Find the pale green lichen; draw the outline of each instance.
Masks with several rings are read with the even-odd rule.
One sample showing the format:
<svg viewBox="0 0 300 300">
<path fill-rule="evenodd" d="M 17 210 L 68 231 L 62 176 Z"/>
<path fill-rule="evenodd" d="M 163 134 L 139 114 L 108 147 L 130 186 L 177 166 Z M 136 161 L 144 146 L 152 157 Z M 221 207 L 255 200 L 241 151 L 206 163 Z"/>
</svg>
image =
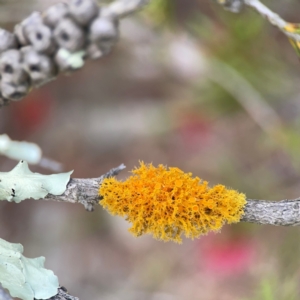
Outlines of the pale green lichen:
<svg viewBox="0 0 300 300">
<path fill-rule="evenodd" d="M 48 299 L 57 294 L 57 292 L 59 285 L 58 279 L 51 270 L 48 270 L 44 268 L 45 257 L 31 258 L 27 258 L 22 255 L 23 247 L 21 244 L 12 244 L 0 238 L 0 284 L 9 291 L 11 296 L 20 298 L 24 300 L 43 299 Z"/>
<path fill-rule="evenodd" d="M 48 175 L 43 175 L 38 173 L 34 173 L 29 170 L 27 162 L 21 160 L 16 167 L 9 172 L 0 172 L 0 200 L 6 200 L 10 202 L 14 202 L 18 203 L 26 199 L 32 198 L 37 200 L 43 198 L 48 194 L 57 195 L 63 194 L 66 189 L 67 184 L 73 171 L 65 173 L 56 174 Z"/>
</svg>

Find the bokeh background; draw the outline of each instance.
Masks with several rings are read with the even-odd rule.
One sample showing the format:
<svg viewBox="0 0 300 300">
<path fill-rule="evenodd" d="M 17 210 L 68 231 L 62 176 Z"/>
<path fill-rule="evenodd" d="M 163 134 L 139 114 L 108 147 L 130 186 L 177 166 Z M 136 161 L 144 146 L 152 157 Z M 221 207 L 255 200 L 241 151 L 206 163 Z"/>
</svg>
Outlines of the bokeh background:
<svg viewBox="0 0 300 300">
<path fill-rule="evenodd" d="M 13 140 L 25 140 L 39 144 L 44 156 L 62 164 L 62 171 L 74 170 L 74 177 L 97 177 L 122 163 L 128 167 L 118 178 L 126 178 L 139 161 L 178 167 L 214 184 L 221 183 L 245 193 L 249 198 L 275 200 L 299 198 L 300 190 L 300 117 L 300 62 L 285 36 L 250 9 L 246 9 L 240 14 L 231 14 L 210 0 L 153 0 L 153 4 L 146 10 L 121 22 L 121 40 L 109 56 L 94 62 L 88 62 L 84 68 L 70 76 L 64 76 L 29 95 L 26 99 L 0 110 L 0 133 L 7 133 Z M 67 287 L 70 293 L 82 299 L 121 300 L 274 300 L 291 300 L 300 298 L 300 238 L 300 229 L 242 224 L 223 227 L 222 233 L 209 235 L 193 241 L 184 239 L 182 245 L 157 241 L 148 236 L 136 239 L 127 232 L 128 224 L 120 218 L 111 216 L 99 206 L 94 213 L 87 213 L 80 205 L 28 200 L 18 204 L 0 202 L 0 236 L 8 241 L 22 243 L 27 257 L 46 256 L 46 266 L 57 274 L 61 284 Z M 34 10 L 41 10 L 58 1 L 40 0 L 0 0 L 0 26 L 9 29 Z M 263 1 L 290 22 L 299 22 L 300 3 L 295 0 Z M 0 171 L 9 171 L 17 162 L 1 156 Z M 52 171 L 39 166 L 30 166 L 33 171 L 48 174 Z"/>
</svg>

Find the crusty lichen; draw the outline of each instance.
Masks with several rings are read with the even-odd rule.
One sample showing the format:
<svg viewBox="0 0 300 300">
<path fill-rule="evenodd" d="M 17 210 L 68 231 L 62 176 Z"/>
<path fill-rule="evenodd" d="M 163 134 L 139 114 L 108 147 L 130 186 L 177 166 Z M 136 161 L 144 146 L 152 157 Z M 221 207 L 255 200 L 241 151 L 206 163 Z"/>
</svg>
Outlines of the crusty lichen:
<svg viewBox="0 0 300 300">
<path fill-rule="evenodd" d="M 154 238 L 166 241 L 173 241 L 181 243 L 182 239 L 182 234 L 189 238 L 196 238 L 210 231 L 218 231 L 226 223 L 234 223 L 238 222 L 243 214 L 243 208 L 246 203 L 246 199 L 245 195 L 233 190 L 225 188 L 223 185 L 217 185 L 213 187 L 208 187 L 208 182 L 204 181 L 197 177 L 193 178 L 191 173 L 185 173 L 177 168 L 166 168 L 162 165 L 155 167 L 151 164 L 148 165 L 141 163 L 139 168 L 132 171 L 133 175 L 123 182 L 119 182 L 114 178 L 108 178 L 104 180 L 99 190 L 102 199 L 99 203 L 113 215 L 124 216 L 133 226 L 128 230 L 135 236 L 150 233 Z"/>
</svg>

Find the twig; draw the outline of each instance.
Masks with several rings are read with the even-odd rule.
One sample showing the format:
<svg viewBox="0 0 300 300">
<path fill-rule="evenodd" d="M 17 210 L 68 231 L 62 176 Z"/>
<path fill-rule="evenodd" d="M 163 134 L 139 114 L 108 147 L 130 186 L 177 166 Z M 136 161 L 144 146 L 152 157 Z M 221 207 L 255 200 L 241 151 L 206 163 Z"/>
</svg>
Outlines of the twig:
<svg viewBox="0 0 300 300">
<path fill-rule="evenodd" d="M 258 0 L 217 0 L 218 3 L 222 5 L 227 9 L 233 12 L 239 12 L 240 8 L 243 4 L 253 9 L 257 12 L 263 17 L 267 19 L 271 24 L 277 27 L 288 37 L 298 42 L 300 42 L 300 34 L 294 32 L 290 32 L 287 30 L 290 24 L 290 23 L 281 18 L 280 16 L 272 11 Z M 238 2 L 240 2 L 240 5 L 238 5 Z M 239 7 L 239 9 L 235 8 Z"/>
<path fill-rule="evenodd" d="M 100 197 L 98 192 L 102 181 L 106 178 L 111 177 L 117 175 L 121 171 L 126 168 L 123 164 L 118 167 L 111 170 L 105 174 L 100 177 L 96 178 L 81 179 L 71 178 L 68 184 L 67 183 L 67 188 L 63 195 L 57 196 L 49 194 L 43 199 L 69 203 L 80 203 L 84 206 L 87 211 L 93 211 L 95 204 L 99 203 Z"/>
<path fill-rule="evenodd" d="M 120 1 L 116 1 L 109 5 L 105 11 L 108 15 L 113 15 L 118 18 L 122 18 L 127 16 L 141 9 L 148 4 L 150 0 L 118 0 Z"/>
<path fill-rule="evenodd" d="M 265 224 L 283 226 L 296 226 L 300 225 L 300 199 L 290 200 L 275 201 L 257 200 L 248 199 L 245 208 L 245 213 L 241 221 L 254 223 L 261 224 Z"/>
<path fill-rule="evenodd" d="M 241 221 L 262 224 L 286 226 L 295 226 L 300 225 L 300 199 L 276 201 L 256 200 L 248 199 L 244 211 L 244 215 Z M 60 196 L 49 195 L 44 199 L 70 203 L 81 203 L 89 211 L 93 211 L 95 204 L 98 204 L 101 197 L 99 194 L 99 188 L 102 182 L 106 178 L 111 177 L 116 175 L 126 167 L 123 164 L 118 167 L 111 170 L 107 173 L 98 178 L 84 179 L 71 179 L 67 186 L 67 189 L 64 194 Z"/>
<path fill-rule="evenodd" d="M 61 287 L 58 289 L 58 293 L 54 296 L 47 300 L 78 300 L 80 299 L 76 297 L 69 294 L 68 293 L 66 289 L 67 288 Z"/>
</svg>

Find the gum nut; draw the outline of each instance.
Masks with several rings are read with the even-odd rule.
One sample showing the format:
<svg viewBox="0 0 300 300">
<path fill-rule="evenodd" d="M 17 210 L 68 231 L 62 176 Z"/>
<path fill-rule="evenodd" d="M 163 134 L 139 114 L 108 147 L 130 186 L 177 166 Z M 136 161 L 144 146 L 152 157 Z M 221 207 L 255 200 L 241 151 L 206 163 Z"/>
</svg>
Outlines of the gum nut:
<svg viewBox="0 0 300 300">
<path fill-rule="evenodd" d="M 111 19 L 107 18 L 98 18 L 91 24 L 90 31 L 90 35 L 89 37 L 91 41 L 99 45 L 103 43 L 109 43 L 107 42 L 113 43 L 117 41 L 119 33 L 118 30 L 118 23 L 115 21 Z"/>
<path fill-rule="evenodd" d="M 71 71 L 71 69 L 70 65 L 68 61 L 68 59 L 66 59 L 65 55 L 61 55 L 61 48 L 56 54 L 54 59 L 56 64 L 58 67 L 60 72 Z"/>
<path fill-rule="evenodd" d="M 56 42 L 60 47 L 69 50 L 67 51 L 75 52 L 82 49 L 85 43 L 85 34 L 82 28 L 69 18 L 66 18 L 61 21 L 55 29 L 54 32 L 54 37 Z"/>
<path fill-rule="evenodd" d="M 53 28 L 64 18 L 68 16 L 69 12 L 69 8 L 67 4 L 63 3 L 59 3 L 52 6 L 47 10 L 44 12 L 43 17 L 44 23 L 52 28 Z"/>
<path fill-rule="evenodd" d="M 36 51 L 43 53 L 51 54 L 54 53 L 56 47 L 55 42 L 52 36 L 52 33 L 50 28 L 43 24 L 38 25 L 40 26 L 28 26 L 30 27 L 26 30 L 27 32 L 27 36 L 30 43 Z"/>
<path fill-rule="evenodd" d="M 0 29 L 0 53 L 9 49 L 12 49 L 17 48 L 17 41 L 15 35 L 6 30 L 2 29 Z"/>
<path fill-rule="evenodd" d="M 27 79 L 27 75 L 25 71 L 23 70 L 22 65 L 22 55 L 20 51 L 18 50 L 12 49 L 6 51 L 1 54 L 0 59 L 0 72 L 2 79 L 2 81 L 6 81 L 10 82 L 15 83 L 15 84 L 20 83 Z"/>
<path fill-rule="evenodd" d="M 38 25 L 43 24 L 43 21 L 42 16 L 40 12 L 33 12 L 32 14 L 23 21 L 21 23 L 24 27 L 24 31 L 25 35 L 26 33 L 27 28 L 30 28 L 30 26 L 40 26 Z"/>
<path fill-rule="evenodd" d="M 27 35 L 26 29 L 31 26 L 37 26 L 40 24 L 42 24 L 42 18 L 40 13 L 38 12 L 33 12 L 29 17 L 24 20 L 19 24 L 16 25 L 14 29 L 14 32 L 18 40 L 21 45 L 28 45 L 29 41 Z"/>
<path fill-rule="evenodd" d="M 7 82 L 1 81 L 1 83 L 0 85 L 3 97 L 13 101 L 18 101 L 25 97 L 27 94 L 29 90 L 29 86 L 28 83 L 16 84 L 9 83 Z"/>
<path fill-rule="evenodd" d="M 15 24 L 14 31 L 14 35 L 16 36 L 17 40 L 18 41 L 20 45 L 24 46 L 29 44 L 29 42 L 24 34 L 23 27 L 23 25 L 21 24 L 17 24 L 16 26 Z"/>
<path fill-rule="evenodd" d="M 26 51 L 30 51 L 35 49 L 30 45 L 26 45 L 28 46 L 21 47 L 19 50 L 21 53 L 22 57 L 28 52 Z"/>
<path fill-rule="evenodd" d="M 53 61 L 47 56 L 36 52 L 36 51 L 32 49 L 27 51 L 24 55 L 23 62 L 23 67 L 25 70 L 29 75 L 31 79 L 31 81 L 35 86 L 39 86 L 53 79 L 56 75 L 55 68 Z"/>
<path fill-rule="evenodd" d="M 87 25 L 92 22 L 92 20 L 96 18 L 99 12 L 99 8 L 95 1 L 91 0 L 71 0 L 70 5 L 69 3 L 70 12 L 71 16 L 80 24 L 84 26 Z"/>
</svg>

